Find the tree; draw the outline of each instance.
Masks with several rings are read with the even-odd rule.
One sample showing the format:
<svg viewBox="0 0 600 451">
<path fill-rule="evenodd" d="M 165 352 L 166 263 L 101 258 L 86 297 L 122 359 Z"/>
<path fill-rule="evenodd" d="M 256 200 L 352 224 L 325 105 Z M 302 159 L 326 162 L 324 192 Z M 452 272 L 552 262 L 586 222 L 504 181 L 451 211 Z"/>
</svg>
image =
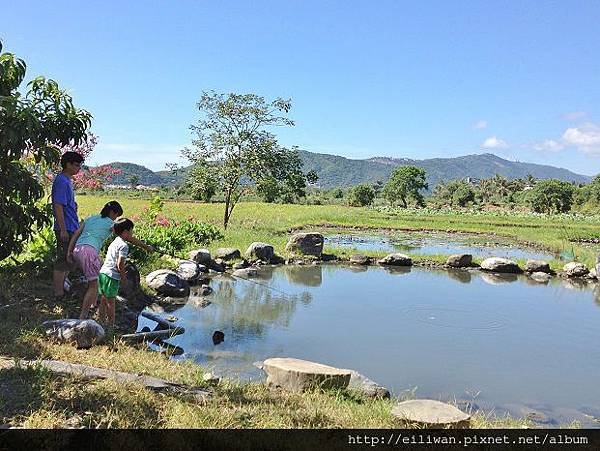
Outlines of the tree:
<svg viewBox="0 0 600 451">
<path fill-rule="evenodd" d="M 390 203 L 394 204 L 400 202 L 402 207 L 406 208 L 410 199 L 414 200 L 418 206 L 424 205 L 424 199 L 419 191 L 428 188 L 426 181 L 426 174 L 425 170 L 414 166 L 404 166 L 395 168 L 383 189 L 383 195 Z"/>
<path fill-rule="evenodd" d="M 136 189 L 136 188 L 140 181 L 140 177 L 138 175 L 134 174 L 130 176 L 129 175 L 128 180 L 132 189 Z"/>
<path fill-rule="evenodd" d="M 214 176 L 224 196 L 225 206 L 223 225 L 226 229 L 236 204 L 244 193 L 248 192 L 255 183 L 270 177 L 278 181 L 285 180 L 293 185 L 292 192 L 301 186 L 300 179 L 306 183 L 306 177 L 298 170 L 302 166 L 296 164 L 297 152 L 280 146 L 274 134 L 267 130 L 271 127 L 282 126 L 293 126 L 294 122 L 284 116 L 291 110 L 291 101 L 278 98 L 268 103 L 263 97 L 252 94 L 222 94 L 204 91 L 197 105 L 201 115 L 200 121 L 190 127 L 197 137 L 192 141 L 193 147 L 185 149 L 183 153 L 192 163 L 201 165 Z"/>
<path fill-rule="evenodd" d="M 75 189 L 102 190 L 104 189 L 104 185 L 111 181 L 114 176 L 120 174 L 122 171 L 109 165 L 100 166 L 89 168 L 82 170 L 73 177 L 73 184 Z"/>
<path fill-rule="evenodd" d="M 51 210 L 41 202 L 45 193 L 40 177 L 27 169 L 27 159 L 32 160 L 35 164 L 50 168 L 58 164 L 60 157 L 60 148 L 64 146 L 78 145 L 86 141 L 88 129 L 91 123 L 91 116 L 87 111 L 76 108 L 71 98 L 54 80 L 38 77 L 29 82 L 25 95 L 18 90 L 26 75 L 26 63 L 9 52 L 2 53 L 3 46 L 0 41 L 0 174 L 0 250 L 0 260 L 22 250 L 24 244 L 42 227 L 50 222 Z"/>
<path fill-rule="evenodd" d="M 573 202 L 574 188 L 570 183 L 555 179 L 538 181 L 535 186 L 530 192 L 529 202 L 533 211 L 543 213 L 560 213 L 569 211 Z"/>
<path fill-rule="evenodd" d="M 334 188 L 331 192 L 331 197 L 337 199 L 341 199 L 344 197 L 344 193 L 342 189 L 338 187 L 339 188 Z"/>
<path fill-rule="evenodd" d="M 349 193 L 348 201 L 351 206 L 367 206 L 372 204 L 375 198 L 375 193 L 371 185 L 367 184 L 359 184 L 352 188 Z"/>
<path fill-rule="evenodd" d="M 196 200 L 201 200 L 205 202 L 210 202 L 218 190 L 218 181 L 211 165 L 206 162 L 197 161 L 190 170 L 186 178 L 184 185 L 184 190 L 191 195 L 192 198 Z"/>
</svg>

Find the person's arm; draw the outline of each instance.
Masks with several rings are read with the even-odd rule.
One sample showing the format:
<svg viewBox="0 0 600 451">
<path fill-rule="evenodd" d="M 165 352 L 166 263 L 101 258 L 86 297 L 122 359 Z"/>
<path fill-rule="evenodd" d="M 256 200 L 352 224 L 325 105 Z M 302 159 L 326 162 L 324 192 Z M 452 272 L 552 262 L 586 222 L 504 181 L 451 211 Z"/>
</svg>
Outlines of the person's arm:
<svg viewBox="0 0 600 451">
<path fill-rule="evenodd" d="M 71 259 L 72 257 L 73 250 L 78 239 L 82 232 L 83 232 L 85 225 L 84 221 L 82 221 L 80 226 L 71 238 L 68 249 L 67 254 L 67 259 Z"/>
<path fill-rule="evenodd" d="M 149 245 L 142 241 L 132 236 L 125 239 L 125 240 L 130 243 L 143 248 L 147 251 L 150 252 L 154 252 L 155 250 L 153 246 Z"/>
<path fill-rule="evenodd" d="M 58 202 L 53 204 L 57 222 L 59 227 L 59 233 L 60 239 L 64 242 L 68 241 L 69 237 L 68 233 L 66 229 L 64 213 L 64 206 Z"/>
</svg>

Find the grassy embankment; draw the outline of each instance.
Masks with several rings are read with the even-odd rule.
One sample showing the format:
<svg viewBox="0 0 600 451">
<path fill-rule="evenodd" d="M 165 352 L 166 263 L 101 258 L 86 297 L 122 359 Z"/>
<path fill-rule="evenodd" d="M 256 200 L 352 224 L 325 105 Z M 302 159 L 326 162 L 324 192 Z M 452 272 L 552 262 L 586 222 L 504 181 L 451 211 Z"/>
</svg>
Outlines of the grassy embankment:
<svg viewBox="0 0 600 451">
<path fill-rule="evenodd" d="M 40 368 L 0 370 L 0 421 L 27 427 L 256 427 L 340 427 L 357 428 L 398 427 L 390 411 L 395 401 L 367 400 L 350 391 L 292 394 L 268 389 L 262 384 L 241 384 L 224 381 L 214 388 L 214 398 L 202 404 L 178 394 L 157 394 L 133 384 L 117 384 L 109 381 L 83 382 L 75 378 L 60 378 Z M 371 210 L 336 206 L 300 206 L 245 203 L 238 206 L 223 240 L 214 243 L 209 247 L 233 246 L 243 250 L 253 241 L 268 241 L 282 254 L 291 230 L 300 228 L 345 227 L 444 230 L 497 234 L 540 245 L 557 251 L 565 248 L 565 237 L 597 234 L 597 222 L 577 222 L 569 219 L 413 214 L 392 215 Z M 202 367 L 193 364 L 173 362 L 163 355 L 114 340 L 86 351 L 77 351 L 73 347 L 46 342 L 37 328 L 46 319 L 77 316 L 80 307 L 77 298 L 56 306 L 52 299 L 48 274 L 35 274 L 15 270 L 4 274 L 0 307 L 0 355 L 27 359 L 49 358 L 150 375 L 194 386 L 204 386 Z M 167 216 L 183 218 L 193 216 L 203 221 L 220 225 L 222 204 L 166 203 L 164 212 Z M 478 411 L 474 416 L 473 427 L 522 427 L 532 425 L 527 419 L 498 418 Z M 81 215 L 97 212 L 107 199 L 102 197 L 79 196 Z M 139 213 L 147 201 L 126 199 L 122 202 L 128 215 Z"/>
</svg>

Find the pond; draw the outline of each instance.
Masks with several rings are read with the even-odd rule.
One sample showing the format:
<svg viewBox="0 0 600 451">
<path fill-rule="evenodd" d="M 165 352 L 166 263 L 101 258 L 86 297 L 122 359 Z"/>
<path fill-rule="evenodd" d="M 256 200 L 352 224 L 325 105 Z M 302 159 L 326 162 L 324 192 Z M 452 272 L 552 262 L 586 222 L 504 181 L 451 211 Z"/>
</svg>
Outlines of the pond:
<svg viewBox="0 0 600 451">
<path fill-rule="evenodd" d="M 496 237 L 468 234 L 454 234 L 438 232 L 425 233 L 421 232 L 394 232 L 393 234 L 377 235 L 364 233 L 350 234 L 346 233 L 340 234 L 332 234 L 325 237 L 325 245 L 337 248 L 346 248 L 364 252 L 375 251 L 413 253 L 423 255 L 437 255 L 442 254 L 446 255 L 467 253 L 479 258 L 496 257 L 502 257 L 514 259 L 532 259 L 551 260 L 558 257 L 549 252 L 518 247 L 511 243 Z"/>
<path fill-rule="evenodd" d="M 500 414 L 507 412 L 519 417 L 534 412 L 548 424 L 557 425 L 577 419 L 590 426 L 599 426 L 590 418 L 600 416 L 600 391 L 597 386 L 600 366 L 600 293 L 590 284 L 554 279 L 547 285 L 536 284 L 525 276 L 503 276 L 463 270 L 431 270 L 414 267 L 394 270 L 380 267 L 356 267 L 326 265 L 263 267 L 256 281 L 282 291 L 275 291 L 256 284 L 223 276 L 216 277 L 210 284 L 216 291 L 208 297 L 213 303 L 202 308 L 198 298 L 191 297 L 185 305 L 172 313 L 187 332 L 169 341 L 185 350 L 182 356 L 212 368 L 216 374 L 246 380 L 263 378 L 263 373 L 252 364 L 270 357 L 294 357 L 356 370 L 390 389 L 397 396 L 411 390 L 417 396 L 444 400 L 455 399 L 472 403 L 474 407 Z M 225 341 L 215 346 L 211 338 L 215 329 L 225 332 Z M 153 323 L 140 316 L 140 328 Z"/>
</svg>

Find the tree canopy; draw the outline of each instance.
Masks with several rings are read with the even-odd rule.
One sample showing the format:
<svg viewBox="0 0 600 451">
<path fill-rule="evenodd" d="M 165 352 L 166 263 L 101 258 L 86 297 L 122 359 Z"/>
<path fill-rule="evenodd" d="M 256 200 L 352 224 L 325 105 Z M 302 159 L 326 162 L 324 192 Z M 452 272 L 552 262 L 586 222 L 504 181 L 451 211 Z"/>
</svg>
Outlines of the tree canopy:
<svg viewBox="0 0 600 451">
<path fill-rule="evenodd" d="M 383 196 L 392 204 L 400 203 L 402 207 L 407 208 L 409 200 L 413 200 L 418 206 L 424 205 L 424 199 L 420 191 L 428 188 L 426 181 L 426 173 L 424 169 L 413 166 L 402 166 L 394 169 L 389 179 L 383 188 Z"/>
</svg>

